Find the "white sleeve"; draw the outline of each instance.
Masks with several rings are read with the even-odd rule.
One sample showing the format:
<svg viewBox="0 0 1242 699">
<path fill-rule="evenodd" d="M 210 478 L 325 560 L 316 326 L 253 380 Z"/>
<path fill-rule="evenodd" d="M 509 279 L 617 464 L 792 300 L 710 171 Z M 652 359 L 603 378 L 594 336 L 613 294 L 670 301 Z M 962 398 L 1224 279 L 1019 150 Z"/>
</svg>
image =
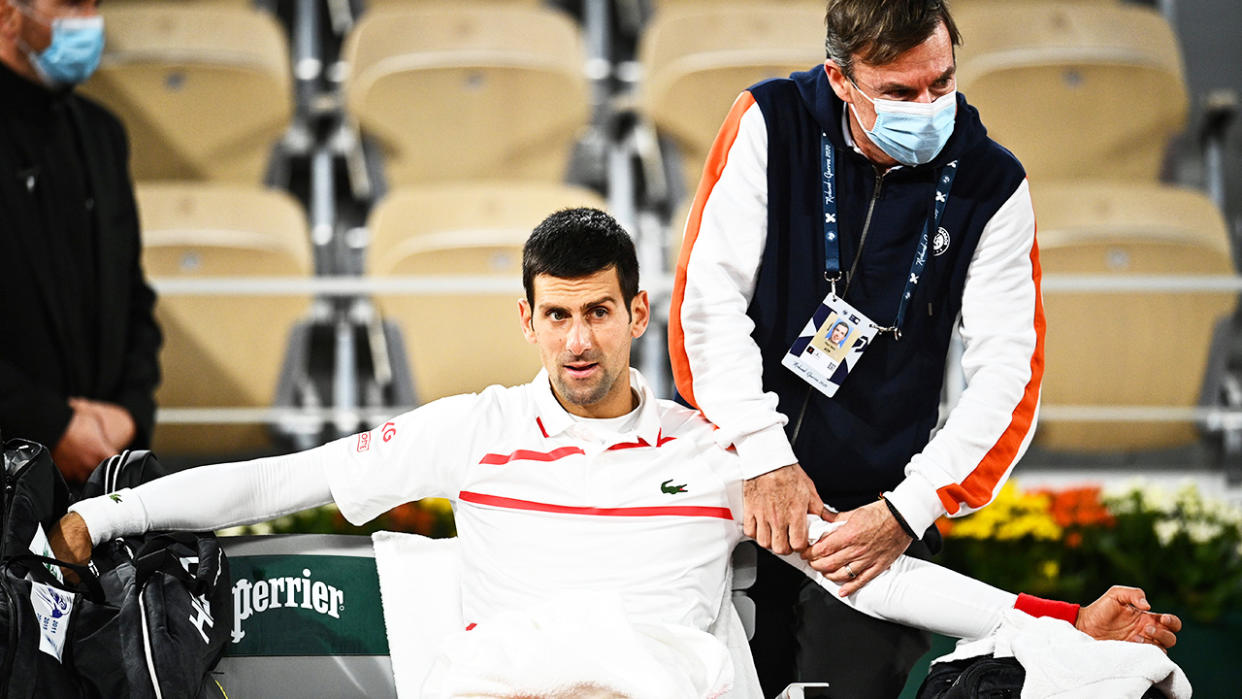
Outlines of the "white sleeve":
<svg viewBox="0 0 1242 699">
<path fill-rule="evenodd" d="M 424 497 L 456 497 L 466 455 L 472 445 L 477 425 L 489 417 L 477 410 L 481 400 L 479 395 L 462 395 L 436 401 L 392 419 L 377 428 L 300 453 L 189 469 L 118 493 L 84 500 L 69 508 L 83 517 L 94 543 L 154 529 L 203 531 L 263 521 L 335 501 L 348 520 L 359 525 L 398 505 Z"/>
<path fill-rule="evenodd" d="M 839 586 L 815 570 L 797 552 L 779 557 L 806 575 L 842 602 L 869 616 L 958 638 L 976 639 L 988 636 L 999 626 L 1006 611 L 1013 608 L 1018 598 L 1015 594 L 1005 591 L 930 562 L 902 555 L 889 568 L 858 591 L 846 598 L 839 597 Z M 844 523 L 830 524 L 808 515 L 812 541 Z"/>
<path fill-rule="evenodd" d="M 331 496 L 325 471 L 328 450 L 326 446 L 296 454 L 194 468 L 172 474 L 131 489 L 82 501 L 68 508 L 83 518 L 94 545 L 120 536 L 143 533 L 151 529 L 205 531 L 267 520 L 331 502 Z"/>
<path fill-rule="evenodd" d="M 326 469 L 333 499 L 347 520 L 360 525 L 396 506 L 425 497 L 457 498 L 477 438 L 501 417 L 492 414 L 496 402 L 490 398 L 503 389 L 494 386 L 481 394 L 466 394 L 440 399 L 403 414 L 371 430 L 326 445 L 332 462 Z"/>
<path fill-rule="evenodd" d="M 777 394 L 763 391 L 761 351 L 751 336 L 754 324 L 747 314 L 767 236 L 767 133 L 763 115 L 749 92 L 743 92 L 735 102 L 711 149 L 686 227 L 674 285 L 669 328 L 670 358 L 678 391 L 719 428 L 715 438 L 721 446 L 734 445 L 742 459 L 745 479 L 797 462 L 783 428 L 788 418 L 777 410 Z"/>
<path fill-rule="evenodd" d="M 963 369 L 967 385 L 946 423 L 919 455 L 915 455 L 905 469 L 906 478 L 886 496 L 915 531 L 922 532 L 941 514 L 964 515 L 990 503 L 1031 441 L 1038 413 L 1043 366 L 1044 317 L 1040 289 L 1040 271 L 1035 234 L 1035 219 L 1027 181 L 1023 182 L 986 225 L 967 272 L 962 302 L 961 333 L 964 342 Z"/>
<path fill-rule="evenodd" d="M 957 638 L 975 639 L 987 637 L 999 626 L 1005 612 L 1014 607 L 1018 596 L 929 562 L 903 555 L 889 568 L 858 591 L 846 598 L 839 597 L 839 586 L 816 571 L 795 553 L 780 557 L 798 569 L 844 603 L 869 616 Z"/>
</svg>

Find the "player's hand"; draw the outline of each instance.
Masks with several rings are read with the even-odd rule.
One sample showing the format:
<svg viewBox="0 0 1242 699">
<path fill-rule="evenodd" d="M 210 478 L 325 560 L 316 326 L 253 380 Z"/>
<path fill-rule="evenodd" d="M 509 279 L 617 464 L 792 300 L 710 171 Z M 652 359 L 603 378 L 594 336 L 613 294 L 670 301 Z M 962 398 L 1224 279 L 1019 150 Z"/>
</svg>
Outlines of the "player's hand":
<svg viewBox="0 0 1242 699">
<path fill-rule="evenodd" d="M 744 534 L 777 554 L 785 554 L 806 549 L 808 545 L 807 514 L 819 514 L 823 509 L 823 504 L 812 482 L 799 465 L 795 463 L 745 481 L 743 486 L 744 504 Z"/>
<path fill-rule="evenodd" d="M 889 567 L 909 546 L 911 539 L 903 530 L 882 500 L 859 508 L 825 518 L 845 524 L 821 537 L 804 555 L 812 567 L 840 586 L 840 596 L 845 597 L 857 591 Z"/>
<path fill-rule="evenodd" d="M 64 433 L 52 451 L 53 460 L 67 481 L 71 483 L 83 483 L 100 462 L 116 453 L 104 433 L 102 424 L 96 416 L 84 410 L 75 409 Z"/>
<path fill-rule="evenodd" d="M 1140 588 L 1121 586 L 1113 586 L 1102 596 L 1091 604 L 1081 608 L 1075 624 L 1076 628 L 1099 640 L 1118 640 L 1153 644 L 1165 651 L 1176 644 L 1176 633 L 1182 629 L 1182 622 L 1176 615 L 1154 613 Z"/>
<path fill-rule="evenodd" d="M 70 512 L 60 519 L 48 534 L 48 542 L 54 556 L 61 561 L 85 566 L 90 559 L 92 550 L 91 536 L 83 519 L 76 512 Z M 62 567 L 63 572 L 68 580 L 75 583 L 78 576 L 73 571 Z"/>
<path fill-rule="evenodd" d="M 100 423 L 105 437 L 111 447 L 113 453 L 119 452 L 132 442 L 136 433 L 136 424 L 129 412 L 122 406 L 112 403 L 81 398 L 70 398 L 69 403 L 74 410 L 84 412 L 95 417 Z"/>
</svg>

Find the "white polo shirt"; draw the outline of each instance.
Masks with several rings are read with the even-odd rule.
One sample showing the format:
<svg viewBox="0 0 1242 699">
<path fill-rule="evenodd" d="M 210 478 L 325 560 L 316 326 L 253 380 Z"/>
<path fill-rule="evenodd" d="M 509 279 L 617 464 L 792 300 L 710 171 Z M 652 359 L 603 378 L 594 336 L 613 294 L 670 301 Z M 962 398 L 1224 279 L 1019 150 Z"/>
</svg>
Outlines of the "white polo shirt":
<svg viewBox="0 0 1242 699">
<path fill-rule="evenodd" d="M 724 590 L 731 550 L 742 537 L 740 463 L 732 451 L 720 448 L 713 439 L 714 427 L 693 410 L 654 397 L 640 373 L 631 369 L 631 386 L 640 394 L 640 406 L 627 421 L 592 421 L 571 417 L 554 397 L 545 371 L 530 384 L 509 388 L 493 386 L 480 393 L 442 399 L 396 418 L 375 429 L 335 443 L 335 464 L 327 469 L 333 497 L 347 519 L 360 524 L 397 505 L 423 497 L 447 497 L 456 501 L 456 523 L 462 548 L 463 612 L 467 622 L 482 621 L 502 611 L 528 609 L 570 593 L 620 594 L 625 611 L 633 620 L 706 629 L 715 618 Z"/>
</svg>

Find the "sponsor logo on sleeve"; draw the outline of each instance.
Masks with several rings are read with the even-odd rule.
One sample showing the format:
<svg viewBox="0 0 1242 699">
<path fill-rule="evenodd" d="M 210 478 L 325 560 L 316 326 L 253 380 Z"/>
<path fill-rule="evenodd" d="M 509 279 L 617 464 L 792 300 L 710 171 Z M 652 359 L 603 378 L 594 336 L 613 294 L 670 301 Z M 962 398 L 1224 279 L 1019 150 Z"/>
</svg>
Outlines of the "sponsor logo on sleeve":
<svg viewBox="0 0 1242 699">
<path fill-rule="evenodd" d="M 356 452 L 361 453 L 368 451 L 371 445 L 371 437 L 370 432 L 362 432 L 357 434 L 357 439 Z"/>
<path fill-rule="evenodd" d="M 384 443 L 388 443 L 396 436 L 397 430 L 394 422 L 390 421 L 384 424 L 381 430 L 382 440 Z"/>
</svg>

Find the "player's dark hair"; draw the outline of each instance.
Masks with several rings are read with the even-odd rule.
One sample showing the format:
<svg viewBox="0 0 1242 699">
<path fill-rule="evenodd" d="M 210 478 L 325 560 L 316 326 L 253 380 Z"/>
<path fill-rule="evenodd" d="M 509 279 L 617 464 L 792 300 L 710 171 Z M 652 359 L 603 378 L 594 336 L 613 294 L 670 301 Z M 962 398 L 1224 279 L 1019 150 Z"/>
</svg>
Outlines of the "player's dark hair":
<svg viewBox="0 0 1242 699">
<path fill-rule="evenodd" d="M 527 301 L 534 308 L 534 278 L 541 274 L 564 279 L 582 278 L 615 267 L 626 308 L 629 313 L 631 300 L 638 294 L 639 268 L 634 245 L 630 237 L 615 220 L 605 212 L 591 208 L 574 208 L 557 211 L 546 218 L 534 229 L 524 246 L 522 267 L 524 287 Z"/>
</svg>

